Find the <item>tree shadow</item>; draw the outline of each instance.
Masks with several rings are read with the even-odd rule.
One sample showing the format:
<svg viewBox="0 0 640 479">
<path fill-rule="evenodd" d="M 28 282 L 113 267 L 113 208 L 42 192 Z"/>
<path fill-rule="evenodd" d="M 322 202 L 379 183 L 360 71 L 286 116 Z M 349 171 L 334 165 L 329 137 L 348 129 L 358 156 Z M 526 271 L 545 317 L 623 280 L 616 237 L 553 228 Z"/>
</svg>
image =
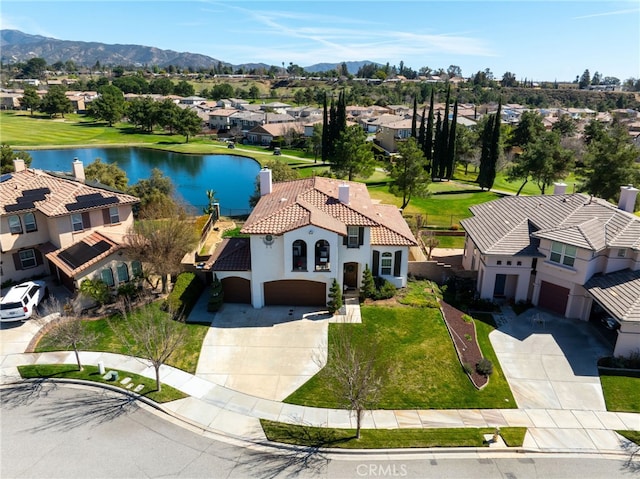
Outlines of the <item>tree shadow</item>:
<svg viewBox="0 0 640 479">
<path fill-rule="evenodd" d="M 622 448 L 628 455 L 622 467 L 624 469 L 632 473 L 640 473 L 640 446 L 634 442 L 623 437 L 620 442 Z"/>
<path fill-rule="evenodd" d="M 243 458 L 243 462 L 238 466 L 242 476 L 250 477 L 259 477 L 267 479 L 284 478 L 297 478 L 304 474 L 304 476 L 315 477 L 325 476 L 329 462 L 329 459 L 315 447 L 302 447 L 294 448 L 292 447 L 281 452 L 266 454 L 264 452 L 249 450 Z"/>
</svg>

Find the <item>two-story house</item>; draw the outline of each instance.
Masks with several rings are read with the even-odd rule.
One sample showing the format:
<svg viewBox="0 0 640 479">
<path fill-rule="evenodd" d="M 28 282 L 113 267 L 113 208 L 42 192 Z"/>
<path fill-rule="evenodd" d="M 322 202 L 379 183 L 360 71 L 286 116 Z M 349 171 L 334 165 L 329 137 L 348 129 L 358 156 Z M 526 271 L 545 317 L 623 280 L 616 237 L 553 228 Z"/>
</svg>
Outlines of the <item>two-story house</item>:
<svg viewBox="0 0 640 479">
<path fill-rule="evenodd" d="M 589 319 L 596 303 L 621 324 L 614 354 L 623 355 L 640 348 L 640 218 L 633 213 L 638 190 L 630 186 L 621 188 L 620 202 L 617 207 L 609 202 L 582 194 L 565 194 L 566 185 L 557 183 L 554 195 L 507 197 L 470 207 L 473 217 L 460 221 L 467 234 L 462 264 L 466 270 L 478 271 L 477 290 L 480 297 L 486 299 L 509 299 L 515 301 L 530 301 L 535 305 L 569 318 Z"/>
<path fill-rule="evenodd" d="M 374 275 L 387 279 L 399 288 L 406 286 L 410 248 L 418 243 L 397 207 L 377 204 L 372 201 L 364 184 L 320 177 L 273 183 L 270 170 L 264 168 L 259 174 L 261 198 L 241 230 L 250 237 L 228 240 L 216 252 L 211 269 L 223 283 L 226 301 L 251 303 L 256 309 L 266 305 L 302 305 L 325 306 L 328 300 L 328 293 L 334 278 L 345 289 L 356 290 L 360 287 L 364 270 L 367 265 Z"/>
<path fill-rule="evenodd" d="M 141 265 L 128 259 L 125 253 L 125 237 L 133 223 L 132 206 L 139 202 L 137 198 L 85 179 L 83 163 L 77 159 L 73 163 L 73 175 L 68 175 L 25 168 L 24 161 L 17 158 L 14 162 L 15 171 L 4 175 L 0 179 L 0 243 L 2 258 L 0 264 L 2 281 L 20 281 L 34 276 L 51 274 L 73 291 L 84 278 L 101 278 L 109 285 L 114 287 L 131 279 L 140 271 Z"/>
</svg>

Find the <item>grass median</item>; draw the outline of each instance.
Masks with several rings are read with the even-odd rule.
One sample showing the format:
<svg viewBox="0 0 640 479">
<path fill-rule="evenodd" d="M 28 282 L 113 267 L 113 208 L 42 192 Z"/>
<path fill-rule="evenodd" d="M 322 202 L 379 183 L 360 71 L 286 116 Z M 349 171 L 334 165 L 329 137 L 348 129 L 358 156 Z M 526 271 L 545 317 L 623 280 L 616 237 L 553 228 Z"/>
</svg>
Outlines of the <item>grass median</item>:
<svg viewBox="0 0 640 479">
<path fill-rule="evenodd" d="M 484 434 L 494 434 L 495 428 L 450 428 L 428 429 L 361 429 L 361 439 L 356 439 L 354 429 L 323 428 L 261 420 L 261 424 L 268 439 L 274 442 L 312 447 L 356 449 L 432 448 L 437 447 L 489 447 L 490 443 L 485 440 Z M 527 430 L 523 427 L 500 428 L 500 434 L 506 445 L 510 447 L 521 447 Z"/>
</svg>

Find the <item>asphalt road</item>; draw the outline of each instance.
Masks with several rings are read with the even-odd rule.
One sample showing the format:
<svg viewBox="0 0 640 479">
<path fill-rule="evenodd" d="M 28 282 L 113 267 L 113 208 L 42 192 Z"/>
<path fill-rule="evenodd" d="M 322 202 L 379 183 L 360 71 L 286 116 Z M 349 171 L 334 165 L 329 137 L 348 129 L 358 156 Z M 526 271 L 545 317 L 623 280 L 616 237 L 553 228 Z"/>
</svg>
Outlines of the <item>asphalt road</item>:
<svg viewBox="0 0 640 479">
<path fill-rule="evenodd" d="M 201 435 L 173 423 L 163 416 L 140 407 L 125 396 L 94 388 L 78 388 L 46 383 L 38 386 L 17 386 L 1 389 L 0 428 L 0 475 L 3 479 L 24 478 L 276 478 L 357 478 L 361 477 L 442 478 L 593 478 L 640 477 L 640 462 L 627 463 L 626 458 L 605 458 L 589 456 L 515 455 L 508 457 L 491 457 L 490 453 L 480 455 L 472 453 L 335 454 L 327 455 L 315 451 L 285 452 L 269 448 L 234 444 Z"/>
</svg>

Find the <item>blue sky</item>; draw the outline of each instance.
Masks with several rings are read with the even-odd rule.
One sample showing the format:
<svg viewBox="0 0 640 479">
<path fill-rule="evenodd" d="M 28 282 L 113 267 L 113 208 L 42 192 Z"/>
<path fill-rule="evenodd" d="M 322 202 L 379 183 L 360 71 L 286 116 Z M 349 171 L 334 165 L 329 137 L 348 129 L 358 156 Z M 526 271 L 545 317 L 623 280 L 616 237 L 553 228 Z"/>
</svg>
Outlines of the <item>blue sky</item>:
<svg viewBox="0 0 640 479">
<path fill-rule="evenodd" d="M 50 1 L 2 0 L 0 8 L 0 27 L 65 40 L 144 45 L 184 52 L 201 53 L 232 64 L 259 62 L 277 65 L 295 63 L 303 67 L 314 63 L 369 60 L 394 65 L 404 64 L 417 70 L 421 67 L 446 68 L 451 64 L 460 66 L 465 77 L 488 67 L 498 79 L 509 70 L 519 79 L 570 81 L 587 69 L 623 79 L 640 77 L 640 1 L 445 1 L 419 0 L 313 1 L 245 0 L 207 1 L 124 1 L 60 0 Z"/>
</svg>

